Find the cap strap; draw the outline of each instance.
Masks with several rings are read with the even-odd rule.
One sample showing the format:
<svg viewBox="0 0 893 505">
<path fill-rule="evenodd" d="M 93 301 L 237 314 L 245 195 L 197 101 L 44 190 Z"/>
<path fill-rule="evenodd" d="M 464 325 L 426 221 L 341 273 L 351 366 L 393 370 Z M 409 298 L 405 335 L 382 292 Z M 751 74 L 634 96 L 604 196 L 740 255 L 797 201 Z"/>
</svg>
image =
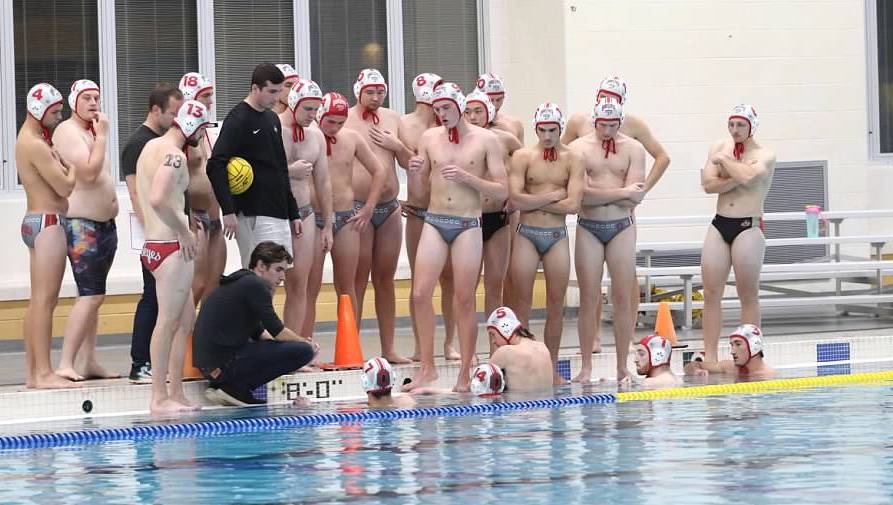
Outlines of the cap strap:
<svg viewBox="0 0 893 505">
<path fill-rule="evenodd" d="M 605 159 L 607 159 L 611 153 L 616 154 L 616 144 L 614 138 L 603 139 L 602 146 L 605 151 Z"/>
<path fill-rule="evenodd" d="M 557 161 L 558 157 L 557 150 L 553 147 L 544 150 L 543 155 L 543 160 L 552 162 Z"/>
</svg>

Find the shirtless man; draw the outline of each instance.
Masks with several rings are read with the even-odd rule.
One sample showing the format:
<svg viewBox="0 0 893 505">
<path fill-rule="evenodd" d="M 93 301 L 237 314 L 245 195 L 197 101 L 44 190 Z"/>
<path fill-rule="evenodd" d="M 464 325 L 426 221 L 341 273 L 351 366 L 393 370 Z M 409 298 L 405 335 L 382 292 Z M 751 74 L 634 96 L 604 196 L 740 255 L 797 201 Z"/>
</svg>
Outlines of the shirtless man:
<svg viewBox="0 0 893 505">
<path fill-rule="evenodd" d="M 533 147 L 521 149 L 514 154 L 509 179 L 512 206 L 522 212 L 512 252 L 511 264 L 515 301 L 522 321 L 529 325 L 533 288 L 539 263 L 543 263 L 547 294 L 547 314 L 544 339 L 552 357 L 553 366 L 556 365 L 563 331 L 563 306 L 570 275 L 570 255 L 565 216 L 579 212 L 584 184 L 584 171 L 581 156 L 560 143 L 561 130 L 564 126 L 564 115 L 556 104 L 547 102 L 540 105 L 535 112 L 534 126 L 539 142 Z M 555 369 L 554 378 L 559 384 L 564 382 Z"/>
<path fill-rule="evenodd" d="M 27 115 L 17 138 L 15 149 L 16 170 L 26 193 L 27 210 L 21 226 L 22 239 L 29 250 L 31 292 L 27 309 L 25 313 L 23 330 L 26 350 L 26 387 L 31 388 L 58 388 L 77 387 L 76 383 L 53 373 L 50 361 L 53 313 L 58 301 L 59 292 L 65 270 L 66 240 L 62 222 L 68 209 L 68 198 L 75 185 L 75 169 L 61 157 L 53 146 L 51 132 L 62 120 L 63 97 L 53 86 L 41 82 L 30 89 L 26 98 Z"/>
<path fill-rule="evenodd" d="M 512 229 L 508 226 L 507 199 L 493 199 L 483 195 L 481 223 L 483 244 L 483 258 L 482 265 L 484 276 L 485 298 L 485 312 L 490 313 L 503 304 L 503 286 L 509 266 Z M 503 149 L 505 163 L 508 167 L 512 154 L 522 147 L 520 141 L 512 134 L 494 127 L 492 121 L 496 115 L 496 109 L 488 95 L 476 89 L 466 97 L 465 118 L 470 124 L 493 131 L 497 136 Z"/>
<path fill-rule="evenodd" d="M 188 219 L 182 211 L 184 207 L 184 193 L 189 183 L 189 172 L 184 149 L 186 145 L 197 147 L 202 140 L 210 120 L 209 112 L 201 102 L 189 100 L 181 106 L 171 128 L 162 136 L 147 143 L 139 158 L 136 177 L 136 188 L 145 225 L 145 240 L 140 259 L 156 280 L 158 314 L 151 340 L 151 360 L 153 367 L 150 411 L 154 414 L 168 414 L 197 409 L 187 400 L 182 386 L 183 366 L 188 335 L 192 330 L 195 317 L 195 309 L 191 292 L 193 269 L 192 261 L 196 253 L 197 241 L 194 233 L 190 229 Z"/>
<path fill-rule="evenodd" d="M 93 81 L 82 79 L 73 83 L 68 99 L 72 112 L 71 117 L 58 126 L 53 135 L 53 142 L 61 156 L 74 167 L 76 185 L 69 198 L 68 214 L 64 222 L 68 247 L 68 255 L 79 294 L 66 324 L 61 361 L 57 374 L 72 380 L 119 377 L 98 365 L 95 355 L 99 309 L 105 297 L 107 277 L 117 250 L 118 239 L 115 221 L 119 208 L 115 188 L 110 174 L 106 152 L 109 120 L 100 110 L 100 90 Z M 75 358 L 82 349 L 85 366 L 82 373 L 75 372 Z"/>
<path fill-rule="evenodd" d="M 276 64 L 276 66 L 282 73 L 285 79 L 283 83 L 283 87 L 279 95 L 279 99 L 272 109 L 275 113 L 280 115 L 288 110 L 288 97 L 291 90 L 300 77 L 299 75 L 292 65 L 286 63 L 282 64 Z"/>
<path fill-rule="evenodd" d="M 650 130 L 645 122 L 639 117 L 625 114 L 625 118 L 620 132 L 640 142 L 654 161 L 648 174 L 645 184 L 647 193 L 653 188 L 664 174 L 671 161 L 663 147 Z M 622 79 L 616 76 L 604 78 L 598 87 L 596 101 L 611 100 L 616 101 L 625 107 L 627 103 L 627 85 Z M 571 114 L 565 133 L 562 137 L 562 143 L 568 145 L 578 138 L 591 134 L 594 130 L 589 114 L 581 113 Z"/>
<path fill-rule="evenodd" d="M 498 307 L 488 318 L 487 327 L 490 343 L 496 349 L 489 361 L 503 370 L 506 376 L 506 382 L 510 381 L 512 391 L 542 391 L 551 390 L 553 383 L 554 366 L 549 347 L 535 340 L 533 335 L 522 323 L 509 307 Z"/>
<path fill-rule="evenodd" d="M 701 255 L 705 302 L 703 316 L 703 330 L 705 345 L 705 358 L 707 362 L 716 362 L 718 340 L 722 324 L 722 312 L 721 303 L 730 269 L 734 267 L 737 293 L 741 302 L 741 323 L 760 324 L 759 281 L 765 247 L 762 218 L 765 198 L 769 190 L 775 167 L 776 158 L 774 153 L 758 144 L 753 137 L 758 127 L 758 117 L 752 106 L 743 104 L 735 106 L 728 118 L 728 128 L 731 138 L 716 142 L 710 149 L 702 174 L 702 186 L 707 194 L 718 193 L 716 215 L 708 229 Z"/>
<path fill-rule="evenodd" d="M 194 301 L 196 305 L 207 297 L 216 288 L 225 269 L 227 252 L 220 217 L 220 209 L 207 174 L 207 162 L 211 155 L 214 141 L 211 137 L 211 133 L 206 129 L 202 140 L 197 147 L 187 147 L 186 151 L 190 177 L 188 189 L 189 202 L 192 214 L 192 228 L 196 230 L 200 229 L 204 232 L 196 235 L 200 241 L 194 261 L 194 272 L 192 289 Z M 212 110 L 214 103 L 214 85 L 199 73 L 193 72 L 184 75 L 179 82 L 179 88 L 183 94 L 185 100 L 194 100 L 204 105 L 207 110 Z"/>
<path fill-rule="evenodd" d="M 325 138 L 320 130 L 311 126 L 321 105 L 323 94 L 316 82 L 308 80 L 298 80 L 293 85 L 288 97 L 288 109 L 279 115 L 288 167 L 290 185 L 303 223 L 301 236 L 293 238 L 293 248 L 296 258 L 301 258 L 286 272 L 285 283 L 286 297 L 283 314 L 285 326 L 298 334 L 303 327 L 308 304 L 307 290 L 309 277 L 316 256 L 322 257 L 332 248 L 332 189 L 329 177 Z M 311 197 L 312 193 L 318 196 L 323 226 L 317 235 Z M 315 306 L 315 299 L 308 301 Z"/>
<path fill-rule="evenodd" d="M 408 388 L 425 386 L 437 379 L 433 350 L 435 324 L 432 300 L 435 285 L 449 256 L 451 261 L 454 281 L 454 309 L 457 316 L 460 343 L 461 365 L 455 389 L 461 391 L 469 391 L 471 366 L 475 353 L 477 330 L 475 292 L 482 253 L 482 240 L 480 228 L 481 200 L 483 194 L 495 199 L 506 199 L 508 194 L 502 149 L 497 136 L 491 132 L 468 124 L 464 117 L 465 97 L 456 83 L 445 83 L 434 90 L 433 106 L 444 128 L 432 128 L 422 134 L 417 155 L 410 162 L 409 169 L 430 173 L 431 197 L 416 257 L 416 272 L 413 284 L 412 302 L 415 306 L 416 324 L 420 339 L 421 365 Z"/>
<path fill-rule="evenodd" d="M 627 368 L 627 358 L 634 329 L 637 306 L 637 292 L 634 209 L 644 198 L 645 164 L 645 150 L 639 142 L 618 131 L 623 122 L 622 106 L 616 102 L 602 101 L 595 105 L 593 116 L 595 131 L 573 142 L 569 147 L 582 157 L 587 177 L 577 224 L 575 262 L 580 295 L 579 318 L 579 330 L 582 359 L 581 373 L 573 380 L 585 383 L 591 381 L 592 353 L 598 338 L 597 309 L 601 304 L 601 282 L 604 264 L 607 264 L 612 283 L 613 321 L 617 362 L 617 380 L 629 382 L 630 374 Z"/>
<path fill-rule="evenodd" d="M 382 106 L 388 90 L 382 74 L 376 69 L 364 69 L 359 74 L 353 88 L 357 102 L 349 111 L 346 127 L 359 133 L 367 142 L 384 170 L 385 181 L 381 191 L 380 202 L 374 208 L 370 227 L 364 228 L 360 233 L 360 243 L 364 244 L 360 251 L 355 281 L 358 309 L 361 314 L 368 280 L 371 272 L 375 301 L 375 308 L 381 342 L 381 355 L 392 363 L 411 363 L 409 359 L 398 355 L 394 346 L 395 322 L 395 276 L 401 247 L 402 223 L 397 197 L 400 189 L 395 167 L 395 160 L 399 160 L 402 166 L 407 166 L 409 158 L 414 154 L 399 139 L 400 116 L 395 112 Z M 354 162 L 353 188 L 357 209 L 365 205 L 371 188 L 371 177 L 362 164 Z"/>
<path fill-rule="evenodd" d="M 335 289 L 338 295 L 347 294 L 351 297 L 359 322 L 362 308 L 357 302 L 355 287 L 356 270 L 360 247 L 360 233 L 369 225 L 386 179 L 385 170 L 363 137 L 355 131 L 343 127 L 348 118 L 349 105 L 346 98 L 334 91 L 325 94 L 317 115 L 318 126 L 325 138 L 328 166 L 333 194 L 332 205 L 334 212 L 332 257 Z M 356 173 L 353 165 L 358 161 L 365 168 L 371 179 L 368 196 L 364 205 L 358 208 L 355 204 L 353 179 Z M 319 291 L 319 284 L 311 282 L 308 288 L 308 302 L 315 301 Z M 322 228 L 326 217 L 317 215 L 317 227 Z"/>
<path fill-rule="evenodd" d="M 773 377 L 776 371 L 767 365 L 764 360 L 764 345 L 760 329 L 752 324 L 744 324 L 736 329 L 729 337 L 731 360 L 715 361 L 705 361 L 700 353 L 695 359 L 685 366 L 685 375 L 692 375 L 707 376 L 711 373 L 729 374 L 744 378 L 765 379 Z"/>
<path fill-rule="evenodd" d="M 479 76 L 477 83 L 476 90 L 487 94 L 495 108 L 495 112 L 491 117 L 492 125 L 494 129 L 502 130 L 514 135 L 523 146 L 524 140 L 524 129 L 521 121 L 501 111 L 505 99 L 506 89 L 504 82 L 500 77 L 492 73 L 486 73 Z"/>
<path fill-rule="evenodd" d="M 399 139 L 413 154 L 417 154 L 419 139 L 425 131 L 440 124 L 431 104 L 434 88 L 444 82 L 439 75 L 431 73 L 421 73 L 413 80 L 412 87 L 416 102 L 416 109 L 400 118 Z M 405 229 L 406 249 L 412 277 L 414 279 L 416 253 L 430 196 L 430 182 L 423 173 L 407 171 L 407 200 L 401 203 L 403 217 L 406 218 Z M 446 279 L 441 276 L 441 305 L 445 328 L 444 357 L 448 360 L 457 360 L 461 357 L 455 349 L 455 322 L 453 318 L 452 301 L 453 292 L 451 279 Z M 415 347 L 411 360 L 419 361 L 420 357 L 418 333 L 415 329 L 415 318 L 413 304 L 409 303 L 410 315 L 413 323 Z"/>
<path fill-rule="evenodd" d="M 415 401 L 411 395 L 393 395 L 392 391 L 396 382 L 396 375 L 391 365 L 385 358 L 375 357 L 365 362 L 363 370 L 363 387 L 367 394 L 368 405 L 373 408 L 407 408 L 415 405 Z"/>
<path fill-rule="evenodd" d="M 646 389 L 652 389 L 681 386 L 682 382 L 670 369 L 670 363 L 672 352 L 672 344 L 663 337 L 655 335 L 649 335 L 636 344 L 634 358 L 638 375 L 646 376 L 639 384 Z"/>
</svg>

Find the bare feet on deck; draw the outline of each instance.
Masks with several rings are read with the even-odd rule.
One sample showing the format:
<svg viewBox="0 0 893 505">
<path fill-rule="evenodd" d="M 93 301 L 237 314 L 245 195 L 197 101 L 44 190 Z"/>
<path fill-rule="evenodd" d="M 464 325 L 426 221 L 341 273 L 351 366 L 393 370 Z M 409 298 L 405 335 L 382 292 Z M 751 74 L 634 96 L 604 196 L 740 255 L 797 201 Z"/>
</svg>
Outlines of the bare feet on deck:
<svg viewBox="0 0 893 505">
<path fill-rule="evenodd" d="M 182 394 L 170 395 L 170 400 L 171 400 L 181 405 L 190 411 L 195 411 L 201 409 L 201 405 L 194 404 L 187 399 L 185 395 Z"/>
<path fill-rule="evenodd" d="M 150 411 L 152 415 L 158 416 L 179 414 L 195 410 L 194 407 L 187 406 L 169 398 L 159 401 L 152 401 L 150 405 Z"/>
<path fill-rule="evenodd" d="M 121 378 L 120 374 L 107 371 L 104 367 L 100 366 L 97 362 L 89 362 L 85 365 L 83 376 L 85 380 L 110 379 Z"/>
<path fill-rule="evenodd" d="M 405 391 L 411 391 L 416 388 L 429 386 L 438 379 L 438 375 L 435 368 L 426 369 L 423 367 L 418 370 L 409 383 L 404 384 L 402 388 Z"/>
<path fill-rule="evenodd" d="M 471 379 L 467 377 L 460 376 L 457 381 L 456 385 L 454 386 L 453 391 L 459 393 L 463 393 L 470 392 Z"/>
<path fill-rule="evenodd" d="M 592 381 L 592 373 L 590 368 L 583 368 L 577 376 L 572 379 L 572 382 L 582 384 L 590 384 Z"/>
<path fill-rule="evenodd" d="M 391 364 L 409 364 L 413 362 L 412 359 L 401 356 L 395 352 L 391 353 L 387 353 L 383 355 L 383 358 L 387 360 Z"/>
<path fill-rule="evenodd" d="M 461 355 L 455 350 L 453 346 L 444 345 L 444 356 L 445 360 L 450 361 L 457 361 L 461 359 Z"/>
<path fill-rule="evenodd" d="M 553 374 L 553 385 L 558 386 L 565 385 L 569 384 L 569 382 L 556 372 L 554 373 Z"/>
<path fill-rule="evenodd" d="M 79 382 L 85 380 L 85 377 L 79 374 L 72 368 L 60 368 L 54 372 L 55 375 L 68 380 L 69 381 Z"/>
<path fill-rule="evenodd" d="M 77 388 L 82 387 L 81 384 L 72 381 L 55 373 L 51 373 L 43 376 L 37 376 L 33 381 L 28 383 L 27 386 L 30 389 L 56 389 Z"/>
</svg>

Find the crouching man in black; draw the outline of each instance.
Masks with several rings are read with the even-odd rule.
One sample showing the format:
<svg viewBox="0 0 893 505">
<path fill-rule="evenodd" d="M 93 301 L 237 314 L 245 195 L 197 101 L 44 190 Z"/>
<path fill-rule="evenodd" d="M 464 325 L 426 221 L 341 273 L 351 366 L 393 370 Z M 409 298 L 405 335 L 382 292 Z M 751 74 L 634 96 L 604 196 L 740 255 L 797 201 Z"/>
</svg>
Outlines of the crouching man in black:
<svg viewBox="0 0 893 505">
<path fill-rule="evenodd" d="M 258 405 L 266 402 L 253 396 L 252 390 L 280 376 L 299 369 L 311 361 L 319 350 L 318 345 L 286 328 L 274 310 L 272 302 L 273 291 L 284 279 L 293 259 L 284 247 L 273 242 L 266 241 L 257 245 L 250 256 L 249 269 L 242 269 L 221 278 L 220 284 L 203 303 L 194 328 L 193 343 L 194 362 L 211 384 L 205 396 L 214 403 L 237 406 Z"/>
</svg>

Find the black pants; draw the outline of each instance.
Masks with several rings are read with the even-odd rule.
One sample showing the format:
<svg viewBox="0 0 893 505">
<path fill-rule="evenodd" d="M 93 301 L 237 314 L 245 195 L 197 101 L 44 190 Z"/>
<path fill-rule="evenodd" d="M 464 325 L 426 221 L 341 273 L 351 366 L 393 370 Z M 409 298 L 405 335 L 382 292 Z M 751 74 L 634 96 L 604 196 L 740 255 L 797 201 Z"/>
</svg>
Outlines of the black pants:
<svg viewBox="0 0 893 505">
<path fill-rule="evenodd" d="M 210 383 L 210 387 L 220 387 L 227 384 L 242 390 L 252 391 L 259 386 L 263 385 L 282 375 L 293 372 L 309 363 L 313 357 L 313 347 L 308 342 L 284 342 L 264 340 L 255 342 L 252 341 L 239 350 L 231 361 L 221 369 L 221 373 L 216 379 L 211 377 L 211 370 L 201 370 Z"/>
<path fill-rule="evenodd" d="M 150 342 L 158 314 L 158 307 L 156 289 L 156 282 L 154 276 L 140 261 L 144 286 L 142 295 L 137 305 L 134 317 L 131 350 L 132 364 L 139 365 L 150 362 Z"/>
</svg>

